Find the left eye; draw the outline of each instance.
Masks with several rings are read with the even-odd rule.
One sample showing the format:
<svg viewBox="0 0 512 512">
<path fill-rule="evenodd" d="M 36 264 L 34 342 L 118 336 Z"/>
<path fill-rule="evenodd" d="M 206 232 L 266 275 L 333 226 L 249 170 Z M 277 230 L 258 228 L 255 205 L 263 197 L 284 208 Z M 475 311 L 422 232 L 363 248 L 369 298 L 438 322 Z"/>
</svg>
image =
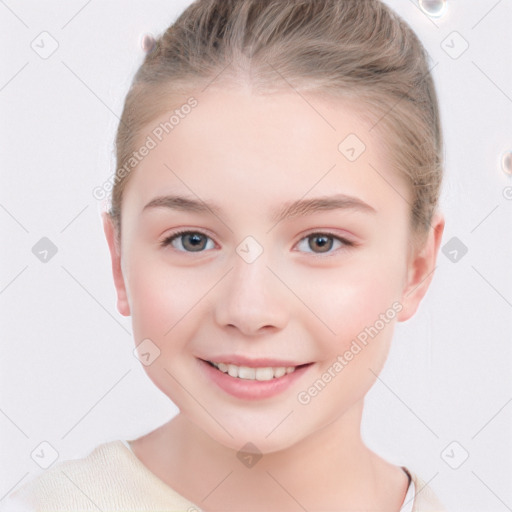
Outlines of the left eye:
<svg viewBox="0 0 512 512">
<path fill-rule="evenodd" d="M 207 235 L 198 231 L 182 231 L 170 235 L 161 242 L 162 247 L 170 245 L 182 252 L 202 252 L 207 248 L 214 248 L 213 240 Z M 322 254 L 331 252 L 336 241 L 340 247 L 349 247 L 354 245 L 354 243 L 330 233 L 311 233 L 299 241 L 299 246 L 305 242 L 311 251 L 304 251 L 316 254 Z M 211 247 L 206 247 L 208 240 L 212 242 Z M 319 249 L 318 253 L 315 249 Z"/>
<path fill-rule="evenodd" d="M 349 247 L 354 245 L 353 243 L 347 240 L 329 233 L 312 233 L 302 239 L 299 243 L 299 245 L 304 242 L 306 242 L 308 248 L 313 249 L 319 248 L 320 249 L 319 253 L 314 250 L 310 251 L 316 254 L 320 254 L 332 252 L 331 250 L 336 241 L 341 247 Z"/>
</svg>

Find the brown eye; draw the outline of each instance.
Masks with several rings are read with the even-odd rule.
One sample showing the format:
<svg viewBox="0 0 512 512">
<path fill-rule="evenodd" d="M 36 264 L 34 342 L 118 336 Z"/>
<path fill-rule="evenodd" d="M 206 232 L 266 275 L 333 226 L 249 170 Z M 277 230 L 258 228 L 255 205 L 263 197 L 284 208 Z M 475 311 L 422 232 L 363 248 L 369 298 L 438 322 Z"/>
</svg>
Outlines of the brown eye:
<svg viewBox="0 0 512 512">
<path fill-rule="evenodd" d="M 303 252 L 315 254 L 331 254 L 337 251 L 336 250 L 332 250 L 335 245 L 341 250 L 354 246 L 355 244 L 350 241 L 330 233 L 311 233 L 299 242 L 299 246 L 307 240 L 307 250 Z"/>
<path fill-rule="evenodd" d="M 328 236 L 324 235 L 316 235 L 308 237 L 310 241 L 308 245 L 313 251 L 317 246 L 320 250 L 320 252 L 328 252 L 332 248 L 333 244 L 333 237 Z"/>
</svg>

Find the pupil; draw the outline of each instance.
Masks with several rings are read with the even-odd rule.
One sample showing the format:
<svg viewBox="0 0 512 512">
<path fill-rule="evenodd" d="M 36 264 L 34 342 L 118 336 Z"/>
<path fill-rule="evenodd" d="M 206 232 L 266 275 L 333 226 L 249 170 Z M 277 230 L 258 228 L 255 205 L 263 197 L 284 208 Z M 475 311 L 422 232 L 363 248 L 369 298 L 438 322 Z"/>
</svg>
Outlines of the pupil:
<svg viewBox="0 0 512 512">
<path fill-rule="evenodd" d="M 317 241 L 317 245 L 322 249 L 324 249 L 320 252 L 324 252 L 329 251 L 332 246 L 332 241 L 329 237 L 321 235 L 322 236 L 316 236 L 312 238 Z"/>
<path fill-rule="evenodd" d="M 202 235 L 196 234 L 190 234 L 185 236 L 185 240 L 191 242 L 191 246 L 193 249 L 197 249 L 197 248 L 201 249 L 201 239 L 200 239 Z"/>
</svg>

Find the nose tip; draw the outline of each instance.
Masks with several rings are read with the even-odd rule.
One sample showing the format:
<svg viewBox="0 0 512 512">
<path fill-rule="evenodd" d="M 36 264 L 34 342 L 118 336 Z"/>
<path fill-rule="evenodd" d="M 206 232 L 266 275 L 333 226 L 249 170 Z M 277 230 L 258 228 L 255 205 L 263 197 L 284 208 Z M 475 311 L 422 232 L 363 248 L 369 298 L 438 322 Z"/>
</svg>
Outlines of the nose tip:
<svg viewBox="0 0 512 512">
<path fill-rule="evenodd" d="M 267 265 L 267 259 L 262 246 L 254 237 L 250 236 L 244 239 L 236 249 L 237 255 L 234 259 L 234 264 L 227 276 L 225 284 L 221 287 L 215 308 L 216 319 L 219 325 L 238 329 L 246 335 L 260 334 L 275 329 L 283 328 L 286 324 L 288 315 L 285 302 L 278 290 L 279 282 Z"/>
</svg>

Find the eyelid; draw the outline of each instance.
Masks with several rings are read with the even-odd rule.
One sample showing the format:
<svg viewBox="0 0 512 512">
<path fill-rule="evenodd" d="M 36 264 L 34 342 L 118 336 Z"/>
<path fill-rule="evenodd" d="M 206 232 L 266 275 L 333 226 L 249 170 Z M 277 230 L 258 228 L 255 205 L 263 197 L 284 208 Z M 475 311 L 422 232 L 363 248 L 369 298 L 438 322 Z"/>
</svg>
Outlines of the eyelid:
<svg viewBox="0 0 512 512">
<path fill-rule="evenodd" d="M 314 235 L 323 235 L 337 240 L 343 244 L 341 248 L 325 253 L 305 252 L 313 256 L 326 257 L 337 254 L 338 252 L 357 246 L 359 244 L 347 236 L 339 234 L 334 230 L 330 229 L 313 229 L 304 233 L 303 233 L 293 247 L 305 239 Z M 200 234 L 210 239 L 217 245 L 213 237 L 206 230 L 195 228 L 187 228 L 179 229 L 179 228 L 163 238 L 159 245 L 164 248 L 170 245 L 173 240 L 178 238 L 182 235 L 191 233 L 196 234 Z M 177 250 L 177 252 L 194 254 L 193 253 L 201 254 L 208 251 L 183 251 Z M 302 251 L 294 251 L 298 253 Z"/>
<path fill-rule="evenodd" d="M 294 245 L 294 247 L 304 240 L 314 235 L 321 236 L 325 236 L 341 242 L 342 246 L 336 249 L 325 252 L 327 253 L 308 251 L 302 251 L 294 250 L 294 252 L 298 252 L 302 254 L 306 254 L 315 257 L 321 258 L 334 257 L 340 253 L 348 250 L 359 245 L 357 242 L 350 237 L 339 234 L 336 230 L 330 229 L 314 229 L 301 235 L 298 241 Z"/>
<path fill-rule="evenodd" d="M 159 243 L 160 246 L 164 248 L 171 245 L 171 243 L 174 239 L 178 239 L 182 235 L 193 233 L 194 234 L 200 234 L 206 237 L 211 240 L 217 245 L 213 237 L 210 233 L 205 230 L 196 228 L 177 228 L 176 230 L 165 236 Z M 192 253 L 195 251 L 176 251 L 178 252 L 187 253 Z M 199 251 L 196 253 L 203 253 L 207 251 Z"/>
<path fill-rule="evenodd" d="M 352 243 L 355 245 L 356 243 L 355 237 L 352 236 L 345 232 L 341 233 L 334 228 L 330 228 L 320 229 L 317 228 L 307 231 L 301 235 L 299 241 L 307 237 L 315 234 L 320 235 L 324 235 L 333 237 L 338 239 L 347 243 L 347 244 Z"/>
</svg>

